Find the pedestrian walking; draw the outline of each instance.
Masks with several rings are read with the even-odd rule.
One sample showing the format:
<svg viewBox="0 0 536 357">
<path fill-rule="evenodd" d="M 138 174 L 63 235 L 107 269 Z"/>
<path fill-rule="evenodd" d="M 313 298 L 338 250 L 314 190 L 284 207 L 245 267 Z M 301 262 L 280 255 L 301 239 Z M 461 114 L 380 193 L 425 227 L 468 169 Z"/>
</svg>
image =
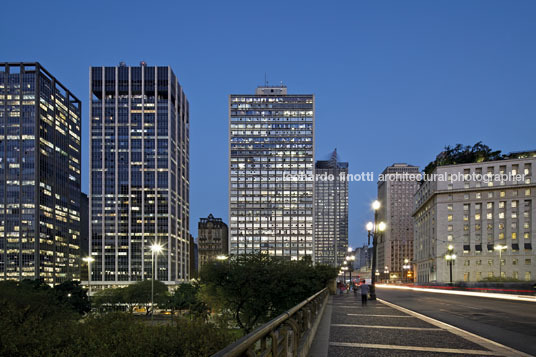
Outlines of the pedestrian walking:
<svg viewBox="0 0 536 357">
<path fill-rule="evenodd" d="M 364 279 L 361 283 L 360 288 L 361 291 L 362 305 L 367 305 L 367 300 L 369 291 L 369 287 L 365 280 Z"/>
</svg>

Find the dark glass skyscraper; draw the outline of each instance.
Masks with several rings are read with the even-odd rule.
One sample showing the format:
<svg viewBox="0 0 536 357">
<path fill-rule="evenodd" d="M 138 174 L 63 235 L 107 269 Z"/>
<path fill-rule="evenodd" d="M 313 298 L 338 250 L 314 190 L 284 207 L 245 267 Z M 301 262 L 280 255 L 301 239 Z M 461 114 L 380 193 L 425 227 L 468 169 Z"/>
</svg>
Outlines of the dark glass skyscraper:
<svg viewBox="0 0 536 357">
<path fill-rule="evenodd" d="M 43 278 L 46 283 L 52 284 L 79 278 L 80 205 L 81 190 L 80 178 L 81 142 L 81 102 L 64 86 L 38 63 L 0 63 L 0 279 L 30 279 Z"/>
<path fill-rule="evenodd" d="M 338 162 L 336 149 L 332 154 L 331 159 L 326 161 L 317 161 L 315 167 L 316 180 L 315 185 L 315 221 L 314 225 L 315 237 L 315 262 L 337 266 L 341 266 L 347 256 L 348 240 L 348 162 Z"/>
<path fill-rule="evenodd" d="M 91 130 L 91 153 L 90 204 L 91 210 L 90 253 L 95 260 L 92 264 L 92 284 L 104 286 L 123 285 L 135 281 L 151 278 L 151 244 L 156 243 L 163 245 L 163 251 L 157 257 L 157 279 L 172 285 L 189 277 L 189 105 L 181 86 L 171 68 L 166 66 L 147 66 L 143 61 L 140 66 L 90 67 L 90 93 L 92 104 L 90 108 Z"/>
</svg>

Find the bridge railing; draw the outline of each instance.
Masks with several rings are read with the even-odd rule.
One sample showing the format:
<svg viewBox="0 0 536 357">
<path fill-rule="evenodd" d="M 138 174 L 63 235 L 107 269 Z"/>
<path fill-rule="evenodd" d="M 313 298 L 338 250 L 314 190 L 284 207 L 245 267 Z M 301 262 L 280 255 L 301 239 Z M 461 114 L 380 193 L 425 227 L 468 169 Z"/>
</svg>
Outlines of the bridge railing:
<svg viewBox="0 0 536 357">
<path fill-rule="evenodd" d="M 260 356 L 264 357 L 267 356 L 275 357 L 284 356 L 306 356 L 310 347 L 323 312 L 328 299 L 329 293 L 327 288 L 325 288 L 284 313 L 280 315 L 213 355 L 213 357 Z"/>
</svg>

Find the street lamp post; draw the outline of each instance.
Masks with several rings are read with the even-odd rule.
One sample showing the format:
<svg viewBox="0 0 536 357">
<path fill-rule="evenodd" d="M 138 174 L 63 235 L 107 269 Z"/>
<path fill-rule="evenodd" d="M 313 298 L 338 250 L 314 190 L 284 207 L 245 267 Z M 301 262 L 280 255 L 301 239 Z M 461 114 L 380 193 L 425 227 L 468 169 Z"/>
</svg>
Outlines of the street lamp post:
<svg viewBox="0 0 536 357">
<path fill-rule="evenodd" d="M 385 281 L 386 279 L 389 284 L 390 277 L 389 276 L 389 269 L 386 265 L 384 268 Z"/>
<path fill-rule="evenodd" d="M 346 272 L 348 269 L 348 261 L 346 260 L 344 260 L 342 269 L 344 273 L 343 277 L 343 281 L 346 286 Z"/>
<path fill-rule="evenodd" d="M 95 260 L 93 257 L 89 256 L 83 258 L 83 261 L 87 262 L 88 266 L 88 298 L 90 298 L 91 294 L 91 263 Z"/>
<path fill-rule="evenodd" d="M 447 253 L 445 256 L 446 261 L 449 266 L 450 274 L 450 284 L 454 283 L 453 282 L 452 270 L 452 266 L 456 258 L 456 256 L 453 251 L 453 246 L 451 245 L 449 245 L 447 249 Z"/>
<path fill-rule="evenodd" d="M 405 271 L 409 270 L 412 267 L 409 264 L 409 259 L 405 258 L 404 260 L 403 271 L 403 281 L 407 283 L 407 273 Z"/>
<path fill-rule="evenodd" d="M 378 210 L 381 206 L 380 202 L 376 200 L 372 203 L 372 207 L 374 211 L 374 223 L 370 222 L 366 226 L 368 233 L 368 242 L 370 246 L 370 239 L 372 236 L 372 242 L 373 246 L 372 253 L 371 282 L 370 293 L 370 300 L 375 300 L 376 298 L 375 288 L 376 276 L 376 267 L 377 263 L 376 258 L 377 243 L 377 239 L 381 236 L 382 232 L 385 230 L 386 226 L 384 222 L 378 222 Z"/>
<path fill-rule="evenodd" d="M 155 270 L 155 255 L 157 255 L 162 251 L 162 247 L 159 243 L 155 243 L 149 248 L 151 248 L 152 256 L 152 270 L 151 291 L 151 321 L 155 320 L 154 319 L 154 290 Z"/>
<path fill-rule="evenodd" d="M 506 245 L 496 245 L 493 249 L 499 251 L 499 278 L 503 277 L 502 276 L 502 251 L 508 248 L 507 247 Z"/>
<path fill-rule="evenodd" d="M 353 286 L 352 279 L 353 263 L 355 260 L 355 255 L 349 254 L 350 255 L 346 256 L 346 261 L 348 262 L 349 268 L 349 275 L 350 285 Z M 353 252 L 352 248 L 350 247 L 348 247 L 348 251 L 349 253 Z"/>
</svg>

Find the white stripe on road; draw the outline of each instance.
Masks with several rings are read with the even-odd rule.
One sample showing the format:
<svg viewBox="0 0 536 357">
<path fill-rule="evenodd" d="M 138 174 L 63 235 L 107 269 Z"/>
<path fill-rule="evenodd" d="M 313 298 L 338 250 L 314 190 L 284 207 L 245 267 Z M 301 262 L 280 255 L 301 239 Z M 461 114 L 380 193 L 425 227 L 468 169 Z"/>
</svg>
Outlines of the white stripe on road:
<svg viewBox="0 0 536 357">
<path fill-rule="evenodd" d="M 457 335 L 491 350 L 496 351 L 499 355 L 513 357 L 531 357 L 531 355 L 522 352 L 475 334 L 432 318 L 389 302 L 379 298 L 378 301 L 402 312 L 409 314 L 433 325 L 440 327 L 453 334 Z"/>
<path fill-rule="evenodd" d="M 390 329 L 408 330 L 423 331 L 442 331 L 446 332 L 446 331 L 440 328 L 426 328 L 410 327 L 392 326 L 372 325 L 368 325 L 346 324 L 331 324 L 331 326 L 338 327 L 344 327 L 365 328 Z"/>
<path fill-rule="evenodd" d="M 412 318 L 412 316 L 406 315 L 389 315 L 371 314 L 349 314 L 351 313 L 345 315 L 351 316 L 376 317 L 380 317 L 397 318 Z"/>
<path fill-rule="evenodd" d="M 331 304 L 339 308 L 347 308 L 360 309 L 367 308 L 368 310 L 373 309 L 389 309 L 389 307 L 385 306 L 366 306 L 364 307 L 360 305 L 358 306 L 351 306 L 340 304 Z"/>
<path fill-rule="evenodd" d="M 480 355 L 501 356 L 501 354 L 489 351 L 481 350 L 462 349 L 442 348 L 428 347 L 410 346 L 394 345 L 372 344 L 357 343 L 335 342 L 330 342 L 330 346 L 343 347 L 363 348 L 380 349 L 402 350 L 413 351 L 435 352 L 444 353 L 449 353 L 469 355 Z"/>
</svg>

